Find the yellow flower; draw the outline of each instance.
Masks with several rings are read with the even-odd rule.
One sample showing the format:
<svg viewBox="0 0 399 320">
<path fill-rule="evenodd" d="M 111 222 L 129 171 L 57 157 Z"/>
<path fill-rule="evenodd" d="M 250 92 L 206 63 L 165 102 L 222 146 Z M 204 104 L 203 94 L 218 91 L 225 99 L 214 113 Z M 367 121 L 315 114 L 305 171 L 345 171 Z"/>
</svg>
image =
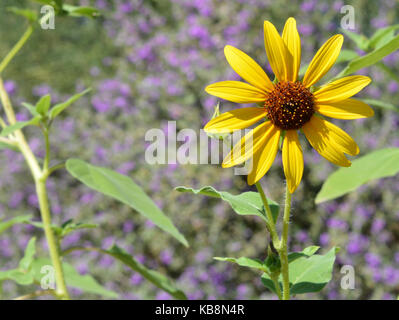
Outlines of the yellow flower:
<svg viewBox="0 0 399 320">
<path fill-rule="evenodd" d="M 319 49 L 310 64 L 302 80 L 298 81 L 301 53 L 300 39 L 294 18 L 288 18 L 281 37 L 270 21 L 264 21 L 264 39 L 267 56 L 272 69 L 276 77 L 276 81 L 272 82 L 260 66 L 250 57 L 238 49 L 228 45 L 224 50 L 228 62 L 238 75 L 248 83 L 237 81 L 223 81 L 206 86 L 206 93 L 237 103 L 256 103 L 262 106 L 243 108 L 224 113 L 207 123 L 204 130 L 210 133 L 227 133 L 246 128 L 262 120 L 264 122 L 244 136 L 224 160 L 222 166 L 229 167 L 240 164 L 253 157 L 253 168 L 248 177 L 248 184 L 252 185 L 262 178 L 272 165 L 279 147 L 280 134 L 285 133 L 282 149 L 282 156 L 284 171 L 290 192 L 293 193 L 300 183 L 303 172 L 303 156 L 297 130 L 302 131 L 314 149 L 325 158 L 336 165 L 348 167 L 351 163 L 344 154 L 355 155 L 359 154 L 359 148 L 353 139 L 339 127 L 323 119 L 321 115 L 339 119 L 358 119 L 372 116 L 374 112 L 366 103 L 350 98 L 370 83 L 371 79 L 365 76 L 348 76 L 334 81 L 314 90 L 312 86 L 324 76 L 334 64 L 340 52 L 344 37 L 339 34 L 332 37 Z M 252 138 L 252 148 L 245 150 L 245 142 Z"/>
</svg>

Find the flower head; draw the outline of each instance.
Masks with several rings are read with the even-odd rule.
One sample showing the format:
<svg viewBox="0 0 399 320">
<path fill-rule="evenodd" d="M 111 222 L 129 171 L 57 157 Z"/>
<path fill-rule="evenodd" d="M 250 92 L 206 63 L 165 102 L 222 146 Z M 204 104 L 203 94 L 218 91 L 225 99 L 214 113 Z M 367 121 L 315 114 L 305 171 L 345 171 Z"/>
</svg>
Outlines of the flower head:
<svg viewBox="0 0 399 320">
<path fill-rule="evenodd" d="M 343 35 L 336 35 L 330 38 L 318 51 L 311 62 L 302 80 L 298 80 L 301 55 L 300 39 L 294 18 L 288 18 L 281 36 L 271 22 L 264 21 L 264 36 L 266 53 L 276 79 L 272 82 L 262 68 L 250 57 L 238 49 L 227 45 L 224 50 L 228 63 L 246 83 L 239 81 L 222 81 L 207 86 L 205 90 L 211 95 L 237 103 L 255 103 L 259 106 L 242 108 L 224 113 L 208 122 L 204 129 L 210 133 L 228 133 L 249 127 L 258 122 L 264 121 L 242 138 L 223 161 L 223 167 L 230 167 L 244 162 L 253 157 L 253 168 L 248 177 L 248 183 L 252 185 L 262 178 L 272 165 L 279 147 L 280 136 L 284 137 L 282 148 L 284 170 L 290 192 L 293 193 L 300 183 L 303 172 L 303 156 L 297 130 L 303 132 L 309 142 L 324 158 L 339 166 L 350 166 L 351 162 L 346 158 L 345 153 L 353 156 L 359 154 L 359 148 L 353 139 L 345 132 L 330 122 L 324 120 L 323 116 L 341 119 L 358 119 L 372 116 L 374 112 L 366 103 L 350 98 L 371 82 L 371 78 L 364 76 L 348 76 L 331 82 L 318 88 L 312 86 L 328 72 L 338 58 L 343 42 Z M 244 149 L 245 143 L 251 141 L 252 146 L 248 152 Z"/>
</svg>

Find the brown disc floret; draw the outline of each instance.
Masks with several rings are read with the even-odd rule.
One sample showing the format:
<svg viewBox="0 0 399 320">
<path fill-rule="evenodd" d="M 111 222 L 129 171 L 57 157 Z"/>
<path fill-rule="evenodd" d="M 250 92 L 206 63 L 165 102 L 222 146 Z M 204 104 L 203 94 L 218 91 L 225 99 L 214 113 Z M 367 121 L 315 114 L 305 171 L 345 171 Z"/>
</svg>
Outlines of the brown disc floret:
<svg viewBox="0 0 399 320">
<path fill-rule="evenodd" d="M 308 122 L 314 113 L 314 103 L 313 94 L 302 83 L 298 82 L 285 81 L 287 82 L 280 82 L 276 84 L 274 90 L 269 95 L 264 105 L 268 113 L 268 117 L 273 124 L 284 130 L 289 130 L 298 129 Z"/>
</svg>

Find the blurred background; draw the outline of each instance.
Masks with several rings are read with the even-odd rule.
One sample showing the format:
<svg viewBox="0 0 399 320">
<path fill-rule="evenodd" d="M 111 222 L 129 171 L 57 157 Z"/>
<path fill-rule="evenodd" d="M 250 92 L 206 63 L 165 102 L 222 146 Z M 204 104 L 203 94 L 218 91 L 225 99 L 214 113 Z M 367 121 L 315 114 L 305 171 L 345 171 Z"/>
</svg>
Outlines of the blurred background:
<svg viewBox="0 0 399 320">
<path fill-rule="evenodd" d="M 177 120 L 177 129 L 190 128 L 198 131 L 211 117 L 218 100 L 204 92 L 204 86 L 216 81 L 238 79 L 224 58 L 223 47 L 227 44 L 236 46 L 254 58 L 271 74 L 263 45 L 263 20 L 271 20 L 281 32 L 286 19 L 291 16 L 296 18 L 301 36 L 303 64 L 309 62 L 319 47 L 332 35 L 340 32 L 341 8 L 345 3 L 355 7 L 355 31 L 370 36 L 379 28 L 399 23 L 399 2 L 392 0 L 325 1 L 255 0 L 80 0 L 66 3 L 96 6 L 104 15 L 97 20 L 55 17 L 55 30 L 37 29 L 30 41 L 2 75 L 20 120 L 28 117 L 21 102 L 35 103 L 41 95 L 50 93 L 56 103 L 87 87 L 94 89 L 90 94 L 71 107 L 55 122 L 51 138 L 54 163 L 74 156 L 116 170 L 131 177 L 146 190 L 186 237 L 191 245 L 187 248 L 128 208 L 114 202 L 78 183 L 65 172 L 59 171 L 49 181 L 51 204 L 55 224 L 70 220 L 99 223 L 100 228 L 73 233 L 64 240 L 63 249 L 79 244 L 107 248 L 115 242 L 148 266 L 172 277 L 191 299 L 273 299 L 256 272 L 214 260 L 213 256 L 264 258 L 268 237 L 262 222 L 258 218 L 237 216 L 226 203 L 199 196 L 177 193 L 174 188 L 181 185 L 196 187 L 211 185 L 220 190 L 236 193 L 255 189 L 247 186 L 245 176 L 233 176 L 233 169 L 223 169 L 217 165 L 148 165 L 143 157 L 148 144 L 143 137 L 150 128 L 161 128 L 167 134 L 167 120 Z M 394 299 L 399 293 L 399 179 L 387 178 L 374 182 L 345 197 L 316 206 L 314 200 L 324 180 L 337 167 L 321 158 L 304 140 L 305 168 L 303 181 L 294 196 L 290 243 L 291 252 L 313 244 L 320 245 L 323 253 L 333 246 L 341 246 L 331 283 L 320 294 L 300 295 L 299 299 Z M 76 252 L 65 258 L 82 274 L 90 273 L 104 286 L 118 293 L 120 299 L 167 299 L 171 297 L 109 257 L 96 253 Z M 0 218 L 6 218 L 29 213 L 39 219 L 38 205 L 33 183 L 20 154 L 3 149 L 0 154 Z M 358 142 L 362 155 L 379 148 L 399 145 L 399 116 L 395 112 L 375 107 L 375 118 L 361 120 L 336 122 Z M 47 255 L 47 247 L 42 231 L 20 223 L 0 236 L 0 270 L 16 267 L 30 236 L 35 235 L 39 238 L 39 254 Z M 26 21 L 4 10 L 9 6 L 40 8 L 29 0 L 2 0 L 0 4 L 0 57 L 4 57 L 26 28 Z M 373 83 L 362 92 L 361 96 L 398 104 L 398 84 L 374 66 L 357 73 L 372 76 Z M 284 191 L 281 159 L 279 155 L 262 183 L 270 198 L 282 204 Z M 354 265 L 356 275 L 355 290 L 342 290 L 340 268 L 347 264 Z M 30 127 L 25 130 L 30 144 L 37 155 L 45 153 L 40 131 Z M 32 291 L 5 280 L 1 296 L 6 299 Z M 383 62 L 394 72 L 399 73 L 399 51 L 386 57 Z M 72 290 L 73 297 L 81 299 L 102 297 Z M 337 64 L 321 82 L 336 75 L 346 64 Z M 342 48 L 356 50 L 359 55 L 364 54 L 346 37 Z M 234 104 L 221 100 L 220 111 L 230 110 Z"/>
</svg>

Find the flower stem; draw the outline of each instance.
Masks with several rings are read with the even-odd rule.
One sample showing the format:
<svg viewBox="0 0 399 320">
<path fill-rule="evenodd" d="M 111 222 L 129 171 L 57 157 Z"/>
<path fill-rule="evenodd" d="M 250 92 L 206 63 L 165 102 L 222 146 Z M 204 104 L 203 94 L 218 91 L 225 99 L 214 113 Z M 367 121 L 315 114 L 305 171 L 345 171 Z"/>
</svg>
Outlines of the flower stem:
<svg viewBox="0 0 399 320">
<path fill-rule="evenodd" d="M 273 243 L 275 247 L 277 246 L 279 242 L 279 238 L 277 234 L 276 228 L 273 217 L 267 198 L 261 185 L 258 181 L 255 184 L 258 191 L 261 197 L 266 212 L 268 223 L 267 222 L 269 232 L 270 232 Z"/>
<path fill-rule="evenodd" d="M 289 276 L 288 255 L 288 239 L 289 221 L 291 205 L 291 194 L 288 189 L 288 184 L 286 187 L 286 193 L 284 213 L 283 220 L 283 224 L 281 240 L 278 250 L 280 258 L 281 266 L 281 270 L 283 281 L 283 300 L 290 300 Z"/>
<path fill-rule="evenodd" d="M 33 29 L 32 25 L 29 25 L 29 26 L 23 35 L 6 56 L 1 62 L 0 65 L 0 73 L 4 72 L 3 71 L 11 61 L 14 57 L 20 50 L 26 42 L 30 37 L 33 31 Z"/>
<path fill-rule="evenodd" d="M 14 133 L 15 136 L 14 141 L 23 155 L 34 179 L 40 208 L 41 216 L 52 262 L 55 269 L 56 291 L 58 297 L 62 299 L 69 299 L 69 295 L 66 287 L 58 246 L 57 240 L 54 235 L 51 225 L 51 216 L 49 208 L 46 186 L 48 166 L 41 169 L 36 158 L 28 144 L 22 131 L 17 129 Z M 7 93 L 4 87 L 2 79 L 0 77 L 0 99 L 5 110 L 9 123 L 13 125 L 16 121 L 15 114 L 11 103 Z"/>
</svg>

